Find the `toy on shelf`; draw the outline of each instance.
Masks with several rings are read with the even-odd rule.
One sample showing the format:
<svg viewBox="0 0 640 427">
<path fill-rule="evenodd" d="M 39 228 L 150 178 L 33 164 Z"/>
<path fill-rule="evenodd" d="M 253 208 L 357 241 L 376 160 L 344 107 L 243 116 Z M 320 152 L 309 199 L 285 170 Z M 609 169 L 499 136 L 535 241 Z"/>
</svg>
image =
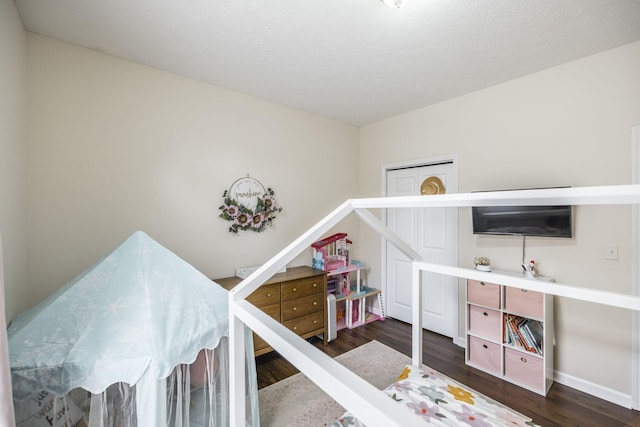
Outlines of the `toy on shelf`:
<svg viewBox="0 0 640 427">
<path fill-rule="evenodd" d="M 350 258 L 350 247 L 352 243 L 347 237 L 347 233 L 338 233 L 311 244 L 313 250 L 312 267 L 327 272 L 327 288 L 329 304 L 335 305 L 334 309 L 329 308 L 328 312 L 333 313 L 329 322 L 335 322 L 335 331 L 346 327 L 350 329 L 377 320 L 384 320 L 384 315 L 381 294 L 380 290 L 366 286 L 363 275 L 368 267 L 362 262 Z M 376 299 L 380 308 L 378 315 L 371 312 Z"/>
<path fill-rule="evenodd" d="M 335 305 L 336 331 L 345 328 L 351 329 L 376 320 L 384 320 L 384 312 L 382 302 L 382 296 L 380 290 L 366 286 L 361 274 L 366 271 L 366 267 L 362 262 L 353 263 L 347 268 L 328 272 L 327 283 L 332 283 L 332 286 L 328 287 L 328 293 L 334 296 L 333 301 Z M 372 312 L 376 299 L 379 306 L 379 313 Z M 355 273 L 355 280 L 350 280 L 351 273 Z"/>
</svg>

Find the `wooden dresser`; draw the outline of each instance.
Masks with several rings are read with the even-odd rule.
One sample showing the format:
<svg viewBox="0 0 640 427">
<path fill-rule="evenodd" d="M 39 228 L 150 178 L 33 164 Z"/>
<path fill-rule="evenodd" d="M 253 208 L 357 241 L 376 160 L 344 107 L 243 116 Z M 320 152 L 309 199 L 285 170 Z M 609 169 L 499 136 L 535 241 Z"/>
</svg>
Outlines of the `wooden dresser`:
<svg viewBox="0 0 640 427">
<path fill-rule="evenodd" d="M 327 287 L 326 272 L 305 266 L 288 268 L 286 272 L 276 274 L 250 295 L 247 300 L 276 320 L 302 337 L 308 338 L 322 333 L 325 346 L 327 342 L 327 333 L 326 329 L 327 319 L 326 309 Z M 272 349 L 267 343 L 254 333 L 254 348 L 256 356 L 270 352 Z M 229 291 L 243 280 L 235 277 L 230 277 L 213 280 Z"/>
</svg>

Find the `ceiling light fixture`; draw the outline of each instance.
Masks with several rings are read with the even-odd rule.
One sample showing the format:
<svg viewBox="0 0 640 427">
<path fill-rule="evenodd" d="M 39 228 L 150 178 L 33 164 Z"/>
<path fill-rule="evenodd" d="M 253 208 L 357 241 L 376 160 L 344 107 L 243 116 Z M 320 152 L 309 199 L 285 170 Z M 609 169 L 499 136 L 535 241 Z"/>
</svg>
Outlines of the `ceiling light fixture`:
<svg viewBox="0 0 640 427">
<path fill-rule="evenodd" d="M 411 0 L 382 0 L 383 3 L 390 7 L 395 8 L 399 8 L 407 4 Z"/>
</svg>

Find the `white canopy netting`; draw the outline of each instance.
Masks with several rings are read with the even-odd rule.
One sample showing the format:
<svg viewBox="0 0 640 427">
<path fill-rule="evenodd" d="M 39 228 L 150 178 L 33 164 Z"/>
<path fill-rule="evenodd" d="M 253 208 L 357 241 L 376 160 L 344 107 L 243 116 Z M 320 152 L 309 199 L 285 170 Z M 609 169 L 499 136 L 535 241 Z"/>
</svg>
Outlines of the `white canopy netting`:
<svg viewBox="0 0 640 427">
<path fill-rule="evenodd" d="M 136 232 L 110 254 L 40 304 L 17 317 L 8 327 L 9 355 L 17 426 L 178 426 L 225 426 L 229 424 L 228 377 L 228 292 L 142 232 Z M 247 426 L 259 426 L 257 390 L 251 333 L 247 331 Z"/>
</svg>

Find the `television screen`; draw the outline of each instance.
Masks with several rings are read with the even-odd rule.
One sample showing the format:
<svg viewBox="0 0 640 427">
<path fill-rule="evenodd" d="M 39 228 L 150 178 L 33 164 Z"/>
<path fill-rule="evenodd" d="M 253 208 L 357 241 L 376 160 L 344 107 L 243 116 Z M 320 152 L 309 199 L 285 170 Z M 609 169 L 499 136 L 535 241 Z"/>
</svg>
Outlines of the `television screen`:
<svg viewBox="0 0 640 427">
<path fill-rule="evenodd" d="M 559 206 L 506 206 L 472 207 L 473 234 L 513 235 L 528 236 L 555 237 L 572 238 L 572 206 L 567 205 Z"/>
</svg>

